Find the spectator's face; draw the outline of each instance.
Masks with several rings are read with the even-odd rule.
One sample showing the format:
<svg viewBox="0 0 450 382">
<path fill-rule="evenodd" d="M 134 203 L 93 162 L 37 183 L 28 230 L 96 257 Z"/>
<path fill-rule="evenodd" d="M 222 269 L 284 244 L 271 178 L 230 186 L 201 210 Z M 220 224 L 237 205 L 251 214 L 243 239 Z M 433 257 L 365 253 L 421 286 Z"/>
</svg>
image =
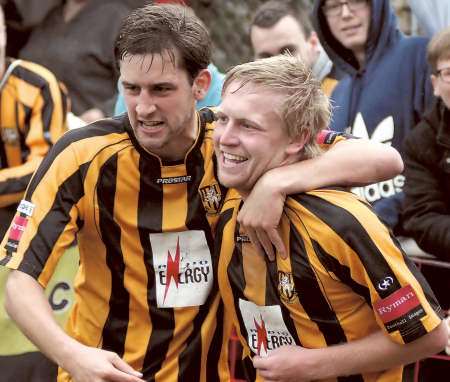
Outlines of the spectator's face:
<svg viewBox="0 0 450 382">
<path fill-rule="evenodd" d="M 431 79 L 434 91 L 434 95 L 441 98 L 447 108 L 450 109 L 450 57 L 448 58 L 438 60 L 436 68 L 438 73 L 432 75 Z"/>
<path fill-rule="evenodd" d="M 326 0 L 322 8 L 327 20 L 330 30 L 334 36 L 344 47 L 353 51 L 355 55 L 365 54 L 365 46 L 368 38 L 368 34 L 370 23 L 371 13 L 370 4 L 364 0 L 351 0 L 347 1 L 337 0 Z"/>
<path fill-rule="evenodd" d="M 215 124 L 214 136 L 215 150 L 217 158 L 219 179 L 221 183 L 228 187 L 234 187 L 245 196 L 252 188 L 261 175 L 272 168 L 280 166 L 288 159 L 291 140 L 288 136 L 286 128 L 278 111 L 284 97 L 279 93 L 265 89 L 260 86 L 249 83 L 240 88 L 241 83 L 236 81 L 229 84 L 222 98 L 222 102 L 217 111 L 217 120 Z"/>
<path fill-rule="evenodd" d="M 183 158 L 186 151 L 191 145 L 196 133 L 195 101 L 203 96 L 209 84 L 209 74 L 206 70 L 201 72 L 191 85 L 186 70 L 178 68 L 177 64 L 172 63 L 169 54 L 166 50 L 162 55 L 158 54 L 150 55 L 126 55 L 120 64 L 121 80 L 124 90 L 124 97 L 131 125 L 140 144 L 146 149 L 166 159 L 178 159 Z"/>
<path fill-rule="evenodd" d="M 301 27 L 294 17 L 288 15 L 279 20 L 276 24 L 269 28 L 262 28 L 255 25 L 251 27 L 250 36 L 255 59 L 265 58 L 289 52 L 293 55 L 297 55 L 309 65 L 311 65 L 312 57 L 311 47 L 306 39 Z"/>
</svg>

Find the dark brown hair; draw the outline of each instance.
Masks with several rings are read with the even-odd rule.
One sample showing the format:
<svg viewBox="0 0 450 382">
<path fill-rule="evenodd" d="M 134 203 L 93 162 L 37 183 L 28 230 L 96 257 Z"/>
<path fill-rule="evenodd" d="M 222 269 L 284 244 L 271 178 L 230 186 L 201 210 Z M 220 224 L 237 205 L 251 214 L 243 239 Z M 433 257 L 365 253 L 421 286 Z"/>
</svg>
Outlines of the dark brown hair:
<svg viewBox="0 0 450 382">
<path fill-rule="evenodd" d="M 211 59 L 211 41 L 206 27 L 190 8 L 185 6 L 172 4 L 161 4 L 159 5 L 148 5 L 132 12 L 124 19 L 115 44 L 115 56 L 118 64 L 128 55 L 162 54 L 164 51 L 168 51 L 173 64 L 175 64 L 177 55 L 180 59 L 179 66 L 187 71 L 191 81 L 195 79 L 199 72 L 207 67 Z"/>
<path fill-rule="evenodd" d="M 292 16 L 299 24 L 306 38 L 312 33 L 312 25 L 309 16 L 309 8 L 302 1 L 286 0 L 271 0 L 258 7 L 253 16 L 250 27 L 255 26 L 262 28 L 272 28 L 278 21 L 286 16 Z"/>
</svg>

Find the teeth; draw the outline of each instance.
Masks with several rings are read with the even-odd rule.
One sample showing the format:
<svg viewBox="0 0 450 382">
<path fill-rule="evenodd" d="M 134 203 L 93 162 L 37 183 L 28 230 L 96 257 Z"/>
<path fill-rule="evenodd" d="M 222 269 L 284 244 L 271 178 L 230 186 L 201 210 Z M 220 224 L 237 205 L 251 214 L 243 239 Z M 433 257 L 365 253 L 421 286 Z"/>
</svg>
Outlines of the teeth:
<svg viewBox="0 0 450 382">
<path fill-rule="evenodd" d="M 243 161 L 247 160 L 247 158 L 240 156 L 228 153 L 223 152 L 223 155 L 226 160 L 239 161 Z"/>
<path fill-rule="evenodd" d="M 153 128 L 151 127 L 156 127 L 162 124 L 162 122 L 141 122 L 144 127 Z"/>
</svg>

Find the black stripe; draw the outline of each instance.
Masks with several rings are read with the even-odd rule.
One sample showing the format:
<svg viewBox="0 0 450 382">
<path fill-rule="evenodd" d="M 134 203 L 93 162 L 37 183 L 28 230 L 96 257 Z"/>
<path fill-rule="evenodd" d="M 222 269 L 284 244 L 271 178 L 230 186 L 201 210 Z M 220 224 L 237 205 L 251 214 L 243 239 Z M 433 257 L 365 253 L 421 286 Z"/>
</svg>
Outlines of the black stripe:
<svg viewBox="0 0 450 382">
<path fill-rule="evenodd" d="M 293 224 L 290 225 L 290 243 L 291 263 L 294 277 L 294 281 L 300 303 L 311 321 L 315 322 L 322 334 L 328 346 L 335 345 L 348 342 L 346 336 L 335 313 L 332 309 L 322 292 L 317 278 L 309 260 L 303 240 Z M 338 377 L 337 380 L 341 382 L 363 382 L 364 380 L 361 374 L 343 377 Z"/>
<path fill-rule="evenodd" d="M 45 140 L 48 145 L 52 145 L 50 134 L 50 129 L 53 115 L 55 107 L 53 100 L 50 90 L 48 86 L 41 89 L 41 94 L 43 98 L 44 107 L 42 111 L 41 115 L 43 130 L 43 136 Z"/>
<path fill-rule="evenodd" d="M 347 245 L 356 253 L 364 267 L 373 285 L 382 299 L 387 297 L 396 290 L 401 288 L 400 283 L 391 269 L 385 258 L 371 238 L 368 233 L 355 217 L 348 211 L 321 198 L 307 194 L 299 194 L 293 198 L 310 211 L 336 232 Z M 392 286 L 386 290 L 380 290 L 377 286 L 380 281 L 387 276 L 391 276 L 393 280 Z"/>
<path fill-rule="evenodd" d="M 223 331 L 224 306 L 221 298 L 219 304 L 216 316 L 216 320 L 217 328 L 214 334 L 207 356 L 207 364 L 206 381 L 219 381 L 218 367 L 222 344 L 223 342 Z"/>
<path fill-rule="evenodd" d="M 3 182 L 0 182 L 0 195 L 14 194 L 15 193 L 24 192 L 32 176 L 32 174 L 28 174 L 21 177 L 15 178 L 11 178 Z"/>
<path fill-rule="evenodd" d="M 417 280 L 420 284 L 423 290 L 423 292 L 427 300 L 435 312 L 442 318 L 444 318 L 444 313 L 440 305 L 436 296 L 425 277 L 417 267 L 413 261 L 406 254 L 401 247 L 399 243 L 397 238 L 391 232 L 390 234 L 391 238 L 401 250 L 404 261 L 409 270 Z"/>
<path fill-rule="evenodd" d="M 250 382 L 256 381 L 256 370 L 253 366 L 253 363 L 251 358 L 247 356 L 242 361 L 242 366 L 246 380 Z"/>
<path fill-rule="evenodd" d="M 204 141 L 205 128 L 204 123 L 201 123 L 199 136 L 196 144 L 186 158 L 186 167 L 187 175 L 191 176 L 191 180 L 187 185 L 187 193 L 188 209 L 187 213 L 186 226 L 188 230 L 200 230 L 204 231 L 210 252 L 213 256 L 213 269 L 217 269 L 217 259 L 214 259 L 214 241 L 201 198 L 198 191 L 202 180 L 205 174 L 204 169 L 204 163 L 205 159 L 201 152 L 201 147 Z M 179 381 L 197 381 L 200 379 L 201 359 L 201 327 L 210 309 L 210 306 L 216 295 L 214 291 L 218 291 L 217 278 L 214 276 L 213 290 L 205 303 L 199 307 L 199 311 L 193 322 L 193 331 L 187 341 L 187 346 L 181 353 L 179 359 L 180 370 Z M 220 348 L 217 348 L 218 353 L 214 354 L 214 358 L 218 361 L 220 354 Z M 221 332 L 223 328 L 219 327 L 216 330 Z M 210 355 L 212 355 L 213 348 L 210 348 Z M 210 358 L 207 363 L 211 363 Z"/>
<path fill-rule="evenodd" d="M 325 251 L 322 247 L 317 241 L 311 240 L 315 252 L 321 263 L 328 272 L 331 272 L 339 278 L 339 280 L 351 288 L 354 292 L 362 297 L 372 309 L 372 304 L 370 296 L 370 292 L 369 288 L 356 282 L 351 276 L 351 272 L 349 267 L 340 263 L 337 259 Z M 333 278 L 332 274 L 329 276 Z"/>
<path fill-rule="evenodd" d="M 153 327 L 143 364 L 143 371 L 145 381 L 154 381 L 156 373 L 160 370 L 165 359 L 175 326 L 174 313 L 173 309 L 158 309 L 157 304 L 155 274 L 153 262 L 153 255 L 150 240 L 150 233 L 162 233 L 162 217 L 163 195 L 162 185 L 156 183 L 156 179 L 161 178 L 161 173 L 159 160 L 155 157 L 148 154 L 145 156 L 141 155 L 139 160 L 140 188 L 138 206 L 138 225 L 141 244 L 144 251 L 144 257 L 148 280 L 147 295 L 150 316 Z"/>
<path fill-rule="evenodd" d="M 31 197 L 37 186 L 45 175 L 59 154 L 66 149 L 73 143 L 81 140 L 98 136 L 102 136 L 114 133 L 119 133 L 124 132 L 124 125 L 128 120 L 110 119 L 104 119 L 106 120 L 101 120 L 90 125 L 82 128 L 69 131 L 61 137 L 48 153 L 32 178 L 25 197 L 26 200 L 30 201 Z"/>
<path fill-rule="evenodd" d="M 24 143 L 25 145 L 25 138 L 29 132 L 31 124 L 31 119 L 33 112 L 32 108 L 31 108 L 24 104 L 22 104 L 24 111 L 25 116 L 24 117 L 24 124 L 22 128 L 22 134 Z"/>
<path fill-rule="evenodd" d="M 69 102 L 68 97 L 65 91 L 62 87 L 61 83 L 59 83 L 59 90 L 61 95 L 62 109 L 62 120 L 61 122 L 63 126 L 66 120 L 66 116 L 68 111 L 69 106 Z"/>
<path fill-rule="evenodd" d="M 206 218 L 206 213 L 198 190 L 201 182 L 205 174 L 204 169 L 204 163 L 205 159 L 201 152 L 201 148 L 204 138 L 204 126 L 202 126 L 199 138 L 195 146 L 188 155 L 186 159 L 186 171 L 188 176 L 191 176 L 191 181 L 187 183 L 187 194 L 188 208 L 186 222 L 186 226 L 188 230 L 204 230 L 210 251 L 210 253 L 214 253 L 214 242 L 209 224 Z"/>
<path fill-rule="evenodd" d="M 199 311 L 193 322 L 193 330 L 186 342 L 186 347 L 181 353 L 179 357 L 179 372 L 178 381 L 181 382 L 197 382 L 200 380 L 202 347 L 202 337 L 201 328 L 210 310 L 211 305 L 218 294 L 218 289 L 217 280 L 214 280 L 213 288 L 206 301 L 202 306 L 199 306 Z M 212 358 L 207 360 L 207 364 L 216 371 L 215 373 L 216 379 L 211 380 L 218 380 L 218 369 L 217 367 L 220 355 L 221 345 L 218 341 L 221 337 L 222 331 L 222 326 L 218 326 L 213 336 L 215 337 L 215 347 L 211 346 L 208 353 Z M 210 369 L 209 374 L 213 373 Z"/>
<path fill-rule="evenodd" d="M 221 210 L 226 195 L 228 191 L 228 188 L 224 186 L 219 182 L 218 184 L 219 186 L 222 197 L 221 204 L 219 210 Z M 213 167 L 216 180 L 217 178 L 218 180 L 218 167 L 217 158 L 215 154 L 214 154 L 212 158 L 213 163 Z"/>
<path fill-rule="evenodd" d="M 103 343 L 101 348 L 115 352 L 121 357 L 124 355 L 126 334 L 129 320 L 129 306 L 130 296 L 124 285 L 125 264 L 120 244 L 121 236 L 121 231 L 120 227 L 114 219 L 115 202 L 115 198 L 117 183 L 117 153 L 105 162 L 100 170 L 96 189 L 97 199 L 99 207 L 99 228 L 102 239 L 106 249 L 106 262 L 111 274 L 111 294 L 109 302 L 109 312 L 102 333 Z"/>
<path fill-rule="evenodd" d="M 3 169 L 8 167 L 8 164 L 6 155 L 5 146 L 2 137 L 0 133 L 0 169 Z M 1 105 L 1 101 L 3 96 L 1 92 L 0 93 L 0 122 L 3 126 L 3 121 L 2 119 L 3 115 Z"/>
<path fill-rule="evenodd" d="M 70 220 L 70 212 L 73 206 L 83 197 L 84 193 L 83 182 L 90 163 L 84 164 L 60 185 L 56 194 L 54 202 L 49 211 L 39 225 L 38 230 L 36 234 L 31 241 L 29 247 L 24 253 L 24 257 L 30 256 L 36 259 L 41 266 L 45 264 L 55 245 L 59 237 Z M 38 279 L 42 267 L 28 269 L 26 263 L 22 262 L 18 269 L 26 272 Z"/>
<path fill-rule="evenodd" d="M 265 256 L 265 260 L 267 269 L 266 276 L 266 287 L 265 306 L 271 306 L 276 305 L 280 306 L 283 320 L 290 334 L 293 338 L 296 344 L 294 345 L 303 346 L 298 336 L 294 321 L 291 316 L 289 310 L 286 306 L 281 300 L 278 290 L 278 285 L 279 281 L 277 265 L 275 261 L 273 262 L 269 261 L 267 256 Z"/>
<path fill-rule="evenodd" d="M 41 116 L 43 128 L 44 136 L 45 141 L 46 140 L 47 144 L 51 145 L 51 140 L 50 142 L 49 135 L 45 132 L 49 132 L 51 123 L 52 116 L 55 108 L 53 100 L 50 89 L 50 85 L 47 80 L 36 72 L 34 72 L 22 66 L 19 66 L 12 72 L 17 76 L 23 80 L 31 85 L 39 88 L 43 101 L 44 108 L 43 108 Z"/>
<path fill-rule="evenodd" d="M 345 334 L 334 311 L 331 308 L 326 298 L 322 292 L 314 270 L 310 263 L 303 240 L 293 224 L 290 225 L 290 254 L 294 281 L 299 300 L 310 320 L 316 323 L 323 334 L 326 341 L 327 345 L 332 345 L 347 342 Z"/>
</svg>

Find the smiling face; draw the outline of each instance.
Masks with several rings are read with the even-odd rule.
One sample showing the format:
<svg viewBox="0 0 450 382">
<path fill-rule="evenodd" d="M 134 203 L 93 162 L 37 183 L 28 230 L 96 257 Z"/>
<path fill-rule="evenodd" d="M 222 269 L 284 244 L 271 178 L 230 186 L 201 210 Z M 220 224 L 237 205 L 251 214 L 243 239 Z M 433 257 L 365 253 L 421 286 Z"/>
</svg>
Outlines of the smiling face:
<svg viewBox="0 0 450 382">
<path fill-rule="evenodd" d="M 353 9 L 346 4 L 342 5 L 341 6 L 339 14 L 335 16 L 326 16 L 329 28 L 334 37 L 346 48 L 353 51 L 360 64 L 364 62 L 366 42 L 367 42 L 370 24 L 371 14 L 371 9 L 370 4 L 366 1 L 356 1 L 357 5 Z M 326 0 L 324 7 L 332 7 L 337 5 L 341 1 L 337 0 Z"/>
<path fill-rule="evenodd" d="M 450 58 L 442 58 L 437 61 L 436 69 L 439 74 L 434 74 L 431 76 L 431 80 L 435 96 L 441 98 L 447 108 L 450 109 Z"/>
<path fill-rule="evenodd" d="M 228 187 L 234 187 L 245 197 L 250 191 L 260 176 L 270 169 L 277 167 L 292 160 L 292 154 L 289 150 L 292 141 L 288 136 L 286 127 L 278 111 L 283 101 L 283 96 L 277 92 L 268 90 L 252 83 L 248 83 L 242 87 L 240 81 L 234 81 L 228 85 L 223 95 L 221 104 L 216 114 L 218 119 L 215 124 L 214 138 L 215 150 L 218 161 L 218 172 L 220 182 Z"/>
<path fill-rule="evenodd" d="M 250 37 L 254 53 L 255 59 L 259 59 L 274 56 L 288 52 L 295 56 L 297 55 L 309 65 L 311 64 L 311 49 L 302 29 L 293 16 L 288 15 L 280 19 L 273 27 L 265 28 L 255 25 L 251 26 Z"/>
<path fill-rule="evenodd" d="M 132 55 L 127 55 L 120 61 L 121 82 L 124 89 L 124 97 L 131 125 L 138 141 L 145 149 L 165 159 L 174 160 L 182 159 L 195 139 L 197 131 L 197 124 L 195 110 L 195 101 L 203 96 L 205 91 L 209 85 L 209 74 L 206 69 L 198 75 L 191 84 L 186 70 L 179 68 L 177 54 L 175 54 L 175 62 L 172 61 L 168 51 L 164 51 L 162 54 Z"/>
</svg>

